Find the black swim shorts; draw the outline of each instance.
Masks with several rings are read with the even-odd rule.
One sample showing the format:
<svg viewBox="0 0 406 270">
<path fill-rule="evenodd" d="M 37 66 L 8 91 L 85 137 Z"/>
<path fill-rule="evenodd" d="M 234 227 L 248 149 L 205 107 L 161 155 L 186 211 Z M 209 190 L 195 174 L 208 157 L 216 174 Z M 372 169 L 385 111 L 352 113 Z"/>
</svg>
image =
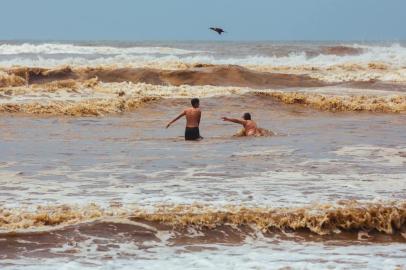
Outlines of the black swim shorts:
<svg viewBox="0 0 406 270">
<path fill-rule="evenodd" d="M 197 140 L 203 138 L 200 136 L 199 127 L 186 127 L 185 132 L 185 140 Z"/>
</svg>

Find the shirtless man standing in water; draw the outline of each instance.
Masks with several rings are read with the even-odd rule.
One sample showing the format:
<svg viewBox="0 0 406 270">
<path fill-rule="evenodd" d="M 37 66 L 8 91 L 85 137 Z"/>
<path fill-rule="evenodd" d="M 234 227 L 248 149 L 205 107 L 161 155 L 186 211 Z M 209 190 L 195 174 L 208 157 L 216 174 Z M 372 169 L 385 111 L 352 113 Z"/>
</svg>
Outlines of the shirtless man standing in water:
<svg viewBox="0 0 406 270">
<path fill-rule="evenodd" d="M 255 123 L 252 119 L 251 121 L 251 117 L 250 113 L 245 113 L 244 112 L 243 119 L 239 119 L 224 117 L 222 118 L 224 122 L 225 121 L 241 124 L 244 128 L 244 129 L 245 136 L 263 136 L 263 132 L 262 134 L 261 129 L 258 128 L 256 122 Z"/>
<path fill-rule="evenodd" d="M 199 126 L 201 118 L 201 111 L 199 107 L 199 103 L 200 103 L 198 98 L 193 98 L 191 101 L 192 107 L 190 108 L 185 109 L 182 113 L 170 122 L 167 124 L 166 128 L 168 128 L 175 122 L 181 118 L 181 117 L 186 116 L 185 141 L 186 140 L 199 140 L 204 139 L 200 136 L 199 127 Z"/>
</svg>

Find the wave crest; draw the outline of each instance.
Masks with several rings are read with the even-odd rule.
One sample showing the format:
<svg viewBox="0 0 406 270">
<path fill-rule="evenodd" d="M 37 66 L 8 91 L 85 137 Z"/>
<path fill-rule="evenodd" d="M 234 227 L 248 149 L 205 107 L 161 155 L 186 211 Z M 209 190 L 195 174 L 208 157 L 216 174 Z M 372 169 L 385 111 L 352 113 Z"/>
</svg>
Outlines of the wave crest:
<svg viewBox="0 0 406 270">
<path fill-rule="evenodd" d="M 39 102 L 25 103 L 12 103 L 0 104 L 0 113 L 20 113 L 25 114 L 48 115 L 86 116 L 101 116 L 112 113 L 118 113 L 130 111 L 142 105 L 160 99 L 157 97 L 144 97 L 140 98 L 127 98 L 105 99 L 100 100 L 94 99 L 77 102 L 59 101 L 52 101 L 45 104 Z"/>
<path fill-rule="evenodd" d="M 18 231 L 48 230 L 58 227 L 114 217 L 137 221 L 157 222 L 175 227 L 189 227 L 213 229 L 224 225 L 233 226 L 253 226 L 265 232 L 275 229 L 284 230 L 306 230 L 321 235 L 336 233 L 343 231 L 376 231 L 387 234 L 392 234 L 404 231 L 406 227 L 406 202 L 372 203 L 361 203 L 353 201 L 350 202 L 341 202 L 336 205 L 327 204 L 323 205 L 316 205 L 298 208 L 255 208 L 236 206 L 227 206 L 220 209 L 206 205 L 185 205 L 157 206 L 152 210 L 140 209 L 130 209 L 119 207 L 104 209 L 94 204 L 84 207 L 77 207 L 64 205 L 58 206 L 39 207 L 34 211 L 29 211 L 25 209 L 0 209 L 0 228 L 3 232 Z"/>
<path fill-rule="evenodd" d="M 8 76 L 20 77 L 21 81 L 27 84 L 41 84 L 54 81 L 66 80 L 70 79 L 80 81 L 97 78 L 101 82 L 121 82 L 144 83 L 159 85 L 172 85 L 177 86 L 186 84 L 189 85 L 205 85 L 228 86 L 251 87 L 257 88 L 276 87 L 296 87 L 300 86 L 304 87 L 321 86 L 326 85 L 319 80 L 303 75 L 272 73 L 255 71 L 238 66 L 230 65 L 219 66 L 201 65 L 181 70 L 166 70 L 146 68 L 117 68 L 112 66 L 92 68 L 93 67 L 81 68 L 73 68 L 68 66 L 51 69 L 41 68 L 30 68 L 26 67 L 7 69 Z M 8 86 L 12 85 L 3 85 L 3 87 Z"/>
<path fill-rule="evenodd" d="M 406 112 L 406 95 L 376 96 L 368 96 L 364 95 L 354 96 L 326 95 L 313 93 L 299 92 L 284 92 L 280 91 L 266 92 L 259 92 L 259 91 L 254 94 L 262 96 L 268 96 L 286 104 L 297 104 L 309 106 L 320 110 L 329 111 L 359 111 L 382 112 L 391 113 Z"/>
<path fill-rule="evenodd" d="M 183 98 L 195 96 L 204 97 L 253 93 L 257 95 L 268 96 L 286 104 L 301 104 L 322 110 L 337 111 L 406 112 L 406 96 L 401 92 L 403 88 L 396 92 L 392 90 L 381 91 L 364 89 L 338 88 L 333 84 L 329 84 L 309 76 L 279 73 L 258 72 L 236 66 L 201 66 L 184 70 L 166 70 L 106 67 L 92 68 L 73 68 L 68 66 L 54 69 L 36 68 L 15 68 L 3 71 L 0 75 L 0 113 L 52 114 L 57 115 L 88 116 L 129 111 L 145 103 L 162 98 Z M 269 88 L 284 89 L 293 87 L 306 87 L 314 89 L 293 92 L 289 91 L 272 90 Z M 353 83 L 354 87 L 374 87 L 371 82 L 365 83 Z M 374 69 L 384 69 L 384 67 L 377 65 Z M 394 85 L 388 85 L 384 87 L 395 87 Z"/>
</svg>

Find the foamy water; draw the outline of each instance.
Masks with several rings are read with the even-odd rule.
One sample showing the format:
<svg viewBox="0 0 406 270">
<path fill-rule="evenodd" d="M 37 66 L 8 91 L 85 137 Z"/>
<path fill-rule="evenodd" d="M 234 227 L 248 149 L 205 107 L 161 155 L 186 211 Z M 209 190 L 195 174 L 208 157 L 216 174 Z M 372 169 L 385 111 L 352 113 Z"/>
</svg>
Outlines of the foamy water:
<svg viewBox="0 0 406 270">
<path fill-rule="evenodd" d="M 171 43 L 167 44 L 123 43 L 101 44 L 88 42 L 83 44 L 45 43 L 4 43 L 0 45 L 0 65 L 52 66 L 72 64 L 77 65 L 113 64 L 117 65 L 124 64 L 136 64 L 143 61 L 160 62 L 164 63 L 172 61 L 191 63 L 228 64 L 243 65 L 295 66 L 307 65 L 320 67 L 350 63 L 367 64 L 371 62 L 380 62 L 403 67 L 406 60 L 406 50 L 403 43 L 383 44 L 336 44 L 310 43 L 302 45 L 293 43 L 289 44 L 267 43 L 225 43 L 221 44 L 203 43 Z M 337 55 L 332 51 L 322 50 L 334 46 L 343 46 L 360 50 L 349 54 L 344 51 L 342 55 Z"/>
<path fill-rule="evenodd" d="M 42 67 L 54 68 L 62 66 L 83 67 L 91 66 L 144 67 L 177 70 L 200 64 L 223 65 L 237 65 L 247 67 L 254 70 L 298 74 L 304 74 L 328 82 L 340 82 L 377 80 L 389 82 L 406 82 L 406 49 L 403 42 L 390 44 L 382 43 L 359 44 L 355 43 L 286 43 L 215 43 L 194 42 L 186 43 L 96 43 L 92 42 L 71 44 L 65 43 L 38 43 L 2 42 L 0 46 L 0 67 L 7 68 L 15 66 Z"/>
<path fill-rule="evenodd" d="M 149 44 L 46 44 L 0 44 L 0 65 L 2 69 L 0 95 L 0 269 L 156 269 L 164 267 L 171 269 L 271 269 L 289 267 L 296 269 L 356 268 L 373 269 L 401 269 L 405 267 L 406 167 L 406 101 L 403 82 L 383 76 L 403 76 L 401 72 L 406 65 L 402 44 L 346 44 L 344 50 L 341 44 L 201 44 L 197 43 Z M 200 97 L 203 114 L 201 130 L 204 141 L 184 143 L 182 120 L 169 129 L 164 128 L 167 122 L 188 106 L 190 97 Z M 240 130 L 239 126 L 220 122 L 223 116 L 238 117 L 248 110 L 260 126 L 277 134 L 269 137 L 246 138 L 233 136 Z M 241 64 L 249 69 L 227 67 L 207 67 L 202 64 Z M 263 80 L 273 87 L 242 80 L 245 76 Z M 31 66 L 52 67 L 69 64 L 71 68 L 35 70 Z M 329 80 L 353 73 L 357 75 L 345 79 Z M 144 78 L 142 74 L 150 72 L 149 67 L 160 68 Z M 181 73 L 166 73 L 161 70 L 173 68 Z M 126 65 L 147 68 L 140 70 L 129 69 Z M 96 69 L 97 76 L 91 73 L 97 65 L 107 65 Z M 14 70 L 11 65 L 27 66 Z M 259 71 L 280 73 L 274 76 Z"/>
</svg>

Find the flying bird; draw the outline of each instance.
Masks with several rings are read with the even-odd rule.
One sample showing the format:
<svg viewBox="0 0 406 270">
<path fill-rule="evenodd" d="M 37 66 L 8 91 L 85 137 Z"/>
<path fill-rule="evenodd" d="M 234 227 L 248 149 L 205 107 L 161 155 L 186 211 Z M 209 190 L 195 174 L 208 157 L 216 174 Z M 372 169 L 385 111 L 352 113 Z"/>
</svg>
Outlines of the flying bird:
<svg viewBox="0 0 406 270">
<path fill-rule="evenodd" d="M 213 27 L 208 28 L 216 32 L 220 35 L 223 33 L 225 33 L 225 31 L 221 28 Z"/>
</svg>

